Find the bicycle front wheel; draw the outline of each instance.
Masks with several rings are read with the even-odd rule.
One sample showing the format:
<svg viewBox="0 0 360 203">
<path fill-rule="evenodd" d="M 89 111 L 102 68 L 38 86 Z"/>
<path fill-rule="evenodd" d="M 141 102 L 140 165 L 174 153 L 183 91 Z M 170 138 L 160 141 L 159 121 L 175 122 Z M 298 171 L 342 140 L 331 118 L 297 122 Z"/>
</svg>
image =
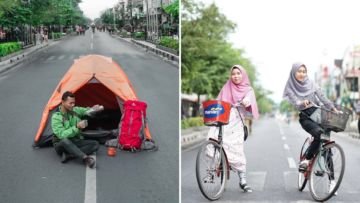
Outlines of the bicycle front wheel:
<svg viewBox="0 0 360 203">
<path fill-rule="evenodd" d="M 202 194 L 208 199 L 213 201 L 219 199 L 224 191 L 226 181 L 227 173 L 227 165 L 225 155 L 223 151 L 221 146 L 217 143 L 213 141 L 206 141 L 201 147 L 197 155 L 196 164 L 196 175 L 199 188 Z"/>
<path fill-rule="evenodd" d="M 325 201 L 331 198 L 337 190 L 341 183 L 344 174 L 345 168 L 345 156 L 343 150 L 339 145 L 335 143 L 331 143 L 323 147 L 321 151 L 316 156 L 311 170 L 310 177 L 310 191 L 313 198 L 317 201 Z"/>
<path fill-rule="evenodd" d="M 308 179 L 308 171 L 302 172 L 298 171 L 298 190 L 302 192 L 305 187 Z M 300 152 L 300 156 L 299 158 L 300 162 L 305 159 L 305 155 L 306 151 L 310 145 L 311 143 L 311 139 L 309 136 L 305 141 L 302 147 Z"/>
</svg>

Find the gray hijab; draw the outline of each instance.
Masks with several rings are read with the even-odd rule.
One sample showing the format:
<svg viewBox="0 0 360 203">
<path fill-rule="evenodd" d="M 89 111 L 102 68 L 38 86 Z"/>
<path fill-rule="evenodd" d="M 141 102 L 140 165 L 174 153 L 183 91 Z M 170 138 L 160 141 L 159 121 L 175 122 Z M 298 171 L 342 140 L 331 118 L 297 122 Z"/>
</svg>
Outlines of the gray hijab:
<svg viewBox="0 0 360 203">
<path fill-rule="evenodd" d="M 306 70 L 307 70 L 306 66 L 302 63 L 294 63 L 292 66 L 292 70 L 291 70 L 289 79 L 288 80 L 286 86 L 284 90 L 283 96 L 284 98 L 288 98 L 289 95 L 293 94 L 298 97 L 304 97 L 309 95 L 315 92 L 316 90 L 316 86 L 313 81 L 310 81 L 308 77 L 305 78 L 303 82 L 297 80 L 296 81 L 295 74 L 301 66 L 304 66 Z"/>
</svg>

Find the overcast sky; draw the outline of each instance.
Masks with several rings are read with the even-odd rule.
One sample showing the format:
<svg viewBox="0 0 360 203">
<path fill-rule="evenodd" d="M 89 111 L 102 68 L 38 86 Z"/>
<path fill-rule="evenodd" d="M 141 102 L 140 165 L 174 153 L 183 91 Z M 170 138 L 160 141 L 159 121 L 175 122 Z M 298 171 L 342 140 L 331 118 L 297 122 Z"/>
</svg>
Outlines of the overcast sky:
<svg viewBox="0 0 360 203">
<path fill-rule="evenodd" d="M 79 5 L 81 9 L 84 13 L 84 15 L 94 20 L 96 18 L 100 17 L 100 13 L 106 9 L 114 7 L 114 5 L 119 1 L 117 0 L 82 0 L 82 4 L 81 2 Z"/>
<path fill-rule="evenodd" d="M 237 23 L 237 31 L 229 36 L 229 40 L 236 47 L 245 49 L 246 53 L 256 67 L 260 76 L 259 80 L 264 87 L 274 92 L 272 98 L 279 103 L 282 99 L 282 92 L 289 74 L 292 63 L 296 61 L 301 61 L 308 65 L 308 71 L 311 78 L 321 63 L 332 63 L 334 58 L 342 58 L 346 49 L 352 44 L 360 42 L 360 1 L 354 0 L 348 0 L 344 1 L 340 0 L 304 0 L 300 1 L 288 0 L 240 0 L 236 1 L 228 0 L 194 0 L 209 4 L 213 2 L 219 7 L 221 12 L 227 16 L 232 21 Z"/>
</svg>

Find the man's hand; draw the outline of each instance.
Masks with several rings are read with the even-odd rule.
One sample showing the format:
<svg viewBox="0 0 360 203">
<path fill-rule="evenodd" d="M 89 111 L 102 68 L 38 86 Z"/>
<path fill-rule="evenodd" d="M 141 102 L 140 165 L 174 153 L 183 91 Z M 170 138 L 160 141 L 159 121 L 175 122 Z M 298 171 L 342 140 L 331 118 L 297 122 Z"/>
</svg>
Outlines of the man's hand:
<svg viewBox="0 0 360 203">
<path fill-rule="evenodd" d="M 98 105 L 95 105 L 91 108 L 96 111 L 100 111 L 104 110 L 104 106 L 100 105 L 96 104 Z"/>
<path fill-rule="evenodd" d="M 82 129 L 86 128 L 86 121 L 84 120 L 81 121 L 77 123 L 77 128 Z"/>
</svg>

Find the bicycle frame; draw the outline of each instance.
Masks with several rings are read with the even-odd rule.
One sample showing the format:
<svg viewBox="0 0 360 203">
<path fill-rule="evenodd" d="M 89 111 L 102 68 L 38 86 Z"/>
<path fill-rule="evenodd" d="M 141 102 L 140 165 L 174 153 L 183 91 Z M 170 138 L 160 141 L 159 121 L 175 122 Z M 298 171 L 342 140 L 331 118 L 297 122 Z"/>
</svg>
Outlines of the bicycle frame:
<svg viewBox="0 0 360 203">
<path fill-rule="evenodd" d="M 325 171 L 327 166 L 322 166 L 321 162 L 320 161 L 320 157 L 322 156 L 316 156 L 320 153 L 328 153 L 324 149 L 327 145 L 335 143 L 335 141 L 321 139 L 320 141 L 320 145 L 318 151 L 311 160 L 310 159 L 309 165 L 304 173 L 304 177 L 307 179 L 309 179 L 309 176 L 311 172 L 314 163 L 315 164 L 319 164 L 320 168 Z M 327 136 L 330 136 L 330 131 L 326 131 L 324 134 Z M 304 157 L 306 153 L 305 151 L 304 155 Z"/>
<path fill-rule="evenodd" d="M 218 140 L 211 138 L 208 139 L 215 142 L 217 142 L 221 147 L 220 151 L 221 149 L 224 153 L 227 167 L 226 175 L 227 173 L 227 178 L 229 181 L 230 177 L 230 172 L 231 168 L 229 163 L 228 160 L 227 155 L 224 149 L 223 148 L 222 142 L 223 144 L 222 138 L 223 128 L 222 128 L 223 126 L 222 125 L 218 125 L 219 129 Z"/>
</svg>

